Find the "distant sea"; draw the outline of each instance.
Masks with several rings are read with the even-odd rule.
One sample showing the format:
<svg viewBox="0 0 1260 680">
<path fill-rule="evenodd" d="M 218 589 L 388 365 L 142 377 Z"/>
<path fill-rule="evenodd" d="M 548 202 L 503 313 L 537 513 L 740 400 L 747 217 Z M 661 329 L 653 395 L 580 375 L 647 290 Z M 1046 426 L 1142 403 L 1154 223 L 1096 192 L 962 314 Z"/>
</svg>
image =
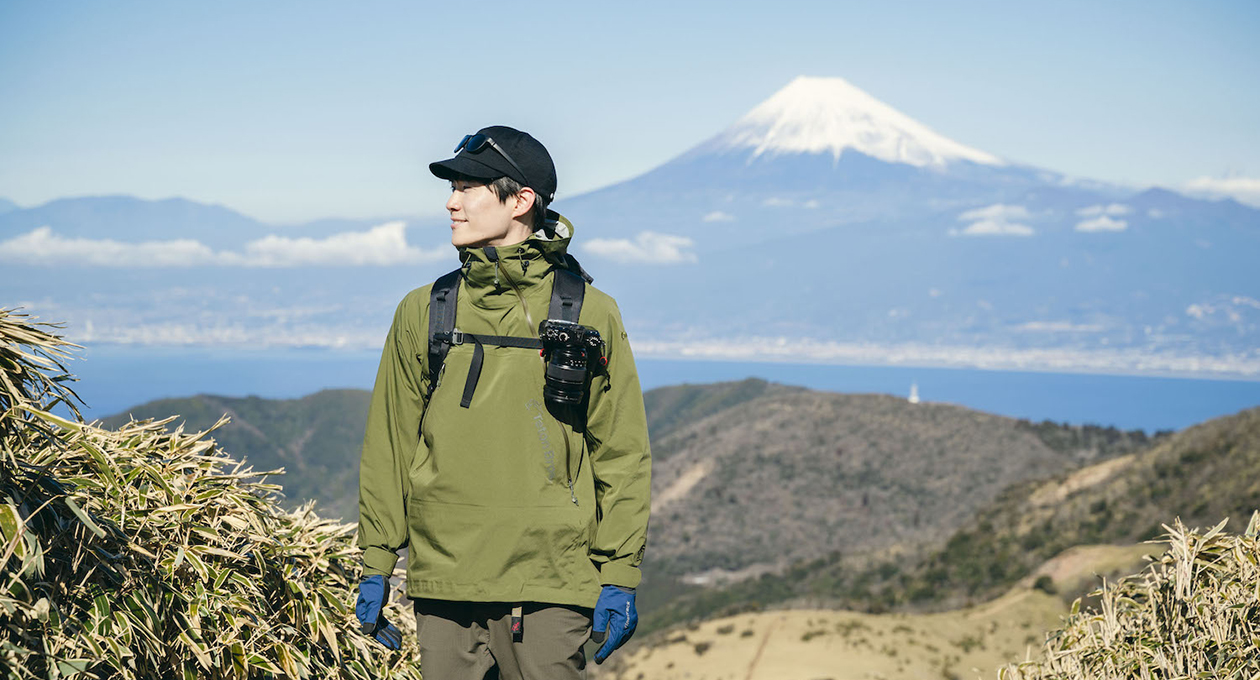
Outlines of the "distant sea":
<svg viewBox="0 0 1260 680">
<path fill-rule="evenodd" d="M 908 395 L 913 384 L 924 402 L 950 402 L 993 413 L 1022 418 L 1082 424 L 1089 423 L 1144 430 L 1178 429 L 1260 404 L 1260 381 L 1124 376 L 959 369 L 651 359 L 637 359 L 642 388 L 736 380 L 752 377 L 824 391 Z M 379 353 L 329 350 L 258 350 L 155 348 L 108 345 L 89 347 L 68 368 L 81 378 L 73 387 L 88 404 L 85 418 L 102 418 L 155 399 L 207 393 L 228 396 L 255 395 L 270 398 L 298 398 L 325 388 L 372 388 Z"/>
</svg>

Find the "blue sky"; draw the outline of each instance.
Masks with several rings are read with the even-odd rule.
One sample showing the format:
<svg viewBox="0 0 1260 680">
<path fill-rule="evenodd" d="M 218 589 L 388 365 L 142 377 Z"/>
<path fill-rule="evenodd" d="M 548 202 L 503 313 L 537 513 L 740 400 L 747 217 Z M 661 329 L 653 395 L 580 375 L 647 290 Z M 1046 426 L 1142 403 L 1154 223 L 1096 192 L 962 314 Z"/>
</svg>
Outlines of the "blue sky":
<svg viewBox="0 0 1260 680">
<path fill-rule="evenodd" d="M 1260 176 L 1260 2 L 885 2 L 406 3 L 398 2 L 6 2 L 0 3 L 0 195 L 27 206 L 64 196 L 122 193 L 151 198 L 178 196 L 223 204 L 268 221 L 441 213 L 446 189 L 425 170 L 426 162 L 446 156 L 462 134 L 493 123 L 530 130 L 551 149 L 559 170 L 561 197 L 629 178 L 658 165 L 717 132 L 798 75 L 840 76 L 948 137 L 1002 157 L 1079 176 L 1125 183 L 1177 186 L 1202 176 Z"/>
</svg>

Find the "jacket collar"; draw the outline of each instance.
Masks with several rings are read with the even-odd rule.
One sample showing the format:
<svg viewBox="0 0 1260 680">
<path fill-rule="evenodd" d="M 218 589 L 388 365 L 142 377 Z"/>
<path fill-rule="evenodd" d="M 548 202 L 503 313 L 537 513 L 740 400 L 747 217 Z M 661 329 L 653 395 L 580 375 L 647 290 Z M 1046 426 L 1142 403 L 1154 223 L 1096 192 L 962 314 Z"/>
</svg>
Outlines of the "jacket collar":
<svg viewBox="0 0 1260 680">
<path fill-rule="evenodd" d="M 536 232 L 523 242 L 511 245 L 458 248 L 464 274 L 466 290 L 472 294 L 474 301 L 484 306 L 493 304 L 505 293 L 511 297 L 505 301 L 509 304 L 515 300 L 508 277 L 524 292 L 544 281 L 553 266 L 564 266 L 564 257 L 573 235 L 573 225 L 565 218 L 549 209 L 547 218 L 555 220 L 555 237 L 549 238 L 541 231 Z"/>
</svg>

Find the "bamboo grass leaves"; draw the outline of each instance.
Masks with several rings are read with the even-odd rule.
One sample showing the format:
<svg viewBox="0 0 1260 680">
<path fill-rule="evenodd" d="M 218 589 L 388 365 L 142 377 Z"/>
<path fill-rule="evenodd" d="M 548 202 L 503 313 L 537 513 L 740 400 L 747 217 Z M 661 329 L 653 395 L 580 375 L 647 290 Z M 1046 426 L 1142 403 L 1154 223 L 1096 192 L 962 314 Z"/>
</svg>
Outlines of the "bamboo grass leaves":
<svg viewBox="0 0 1260 680">
<path fill-rule="evenodd" d="M 0 657 L 0 677 L 16 680 L 69 677 L 164 678 L 419 678 L 414 638 L 405 638 L 403 652 L 390 652 L 359 633 L 352 606 L 359 574 L 359 552 L 352 539 L 355 527 L 319 518 L 309 505 L 289 514 L 278 506 L 278 485 L 217 450 L 207 432 L 167 431 L 171 420 L 138 422 L 112 431 L 49 413 L 56 404 L 72 402 L 62 362 L 68 344 L 19 315 L 0 310 Z M 391 611 L 391 619 L 404 620 L 408 612 Z"/>
<path fill-rule="evenodd" d="M 999 673 L 1002 680 L 1085 680 L 1212 678 L 1260 679 L 1260 512 L 1256 512 L 1242 535 L 1224 533 L 1225 521 L 1204 532 L 1188 530 L 1180 521 L 1166 527 L 1168 550 L 1144 572 L 1105 586 L 1093 594 L 1100 598 L 1100 610 L 1081 610 L 1079 599 L 1063 628 L 1049 635 L 1044 659 L 1008 667 Z"/>
</svg>

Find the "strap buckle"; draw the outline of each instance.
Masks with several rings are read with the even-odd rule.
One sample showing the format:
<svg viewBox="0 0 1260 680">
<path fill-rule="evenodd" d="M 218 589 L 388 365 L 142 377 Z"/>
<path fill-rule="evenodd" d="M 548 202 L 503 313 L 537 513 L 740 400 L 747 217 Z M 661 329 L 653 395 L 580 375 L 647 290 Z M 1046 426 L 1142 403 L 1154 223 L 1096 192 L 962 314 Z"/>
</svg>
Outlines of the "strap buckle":
<svg viewBox="0 0 1260 680">
<path fill-rule="evenodd" d="M 453 345 L 463 345 L 465 338 L 465 334 L 457 329 L 449 332 L 441 332 L 434 335 L 435 340 Z"/>
</svg>

